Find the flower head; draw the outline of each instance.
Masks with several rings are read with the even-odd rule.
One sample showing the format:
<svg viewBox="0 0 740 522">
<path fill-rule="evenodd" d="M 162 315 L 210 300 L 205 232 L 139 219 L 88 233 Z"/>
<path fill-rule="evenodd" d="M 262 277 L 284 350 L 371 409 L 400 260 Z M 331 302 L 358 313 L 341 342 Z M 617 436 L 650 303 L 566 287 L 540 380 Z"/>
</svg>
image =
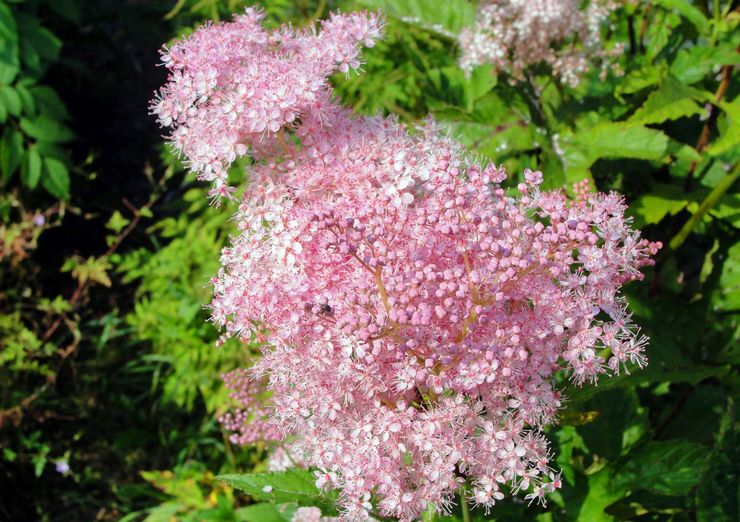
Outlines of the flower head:
<svg viewBox="0 0 740 522">
<path fill-rule="evenodd" d="M 354 116 L 331 99 L 329 87 L 323 82 L 313 99 L 290 105 L 294 120 L 278 114 L 276 131 L 237 119 L 240 139 L 249 143 L 256 160 L 251 183 L 235 217 L 240 231 L 222 253 L 211 305 L 212 320 L 229 336 L 248 341 L 267 332 L 262 359 L 250 370 L 253 377 L 269 384 L 271 429 L 261 426 L 268 412 L 251 399 L 251 384 L 239 374 L 228 378 L 249 413 L 224 418 L 238 441 L 251 442 L 255 434 L 240 427 L 250 414 L 269 436 L 298 436 L 297 459 L 316 470 L 317 486 L 340 489 L 340 502 L 348 517 L 366 518 L 375 503 L 380 514 L 412 521 L 432 502 L 445 512 L 464 480 L 472 484 L 471 501 L 488 509 L 510 492 L 527 491 L 526 499 L 539 499 L 560 485 L 559 475 L 548 464 L 552 456 L 540 428 L 553 421 L 562 401 L 553 376 L 564 371 L 579 385 L 633 364 L 643 365 L 645 340 L 631 323 L 620 290 L 624 283 L 637 279 L 660 245 L 643 240 L 624 216 L 626 207 L 620 195 L 591 193 L 584 185 L 577 186 L 575 201 L 559 191 L 541 192 L 542 173 L 527 170 L 517 192 L 507 192 L 501 185 L 507 176 L 503 168 L 470 161 L 458 143 L 439 134 L 432 121 L 412 134 L 392 118 Z M 316 42 L 313 33 L 264 33 L 250 15 L 242 28 L 229 25 L 207 27 L 189 40 L 219 42 L 229 34 L 243 43 L 269 41 L 270 45 L 256 44 L 266 63 L 289 58 L 305 69 L 307 41 Z M 343 63 L 354 66 L 354 45 L 376 35 L 374 17 L 345 14 L 323 25 L 329 57 L 311 57 L 326 70 Z M 195 149 L 204 151 L 198 165 L 221 161 L 219 151 L 200 142 L 210 139 L 199 125 L 189 126 L 188 117 L 175 130 L 200 128 L 191 142 L 174 142 L 187 155 Z M 244 56 L 219 74 L 217 96 L 240 89 L 242 77 L 231 73 L 250 61 Z M 231 118 L 208 105 L 203 116 L 214 129 Z M 261 104 L 266 92 L 247 90 L 238 101 L 246 108 Z M 190 60 L 207 69 L 209 45 L 195 45 Z"/>
<path fill-rule="evenodd" d="M 509 74 L 513 80 L 522 80 L 528 67 L 543 63 L 549 65 L 555 75 L 565 84 L 576 86 L 595 60 L 603 60 L 621 54 L 623 48 L 604 49 L 601 35 L 602 25 L 612 11 L 619 7 L 620 2 L 612 0 L 592 0 L 585 9 L 579 0 L 489 0 L 481 3 L 474 27 L 465 29 L 459 37 L 461 49 L 460 65 L 468 74 L 475 66 L 487 63 L 492 64 L 495 70 Z"/>
</svg>

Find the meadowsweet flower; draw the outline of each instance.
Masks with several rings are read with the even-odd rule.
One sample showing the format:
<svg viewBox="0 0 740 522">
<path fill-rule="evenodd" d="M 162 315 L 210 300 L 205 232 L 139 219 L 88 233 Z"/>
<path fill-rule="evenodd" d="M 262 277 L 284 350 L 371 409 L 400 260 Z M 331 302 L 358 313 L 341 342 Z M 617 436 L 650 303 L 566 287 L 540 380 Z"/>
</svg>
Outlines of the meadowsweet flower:
<svg viewBox="0 0 740 522">
<path fill-rule="evenodd" d="M 526 69 L 537 64 L 547 64 L 562 82 L 571 86 L 576 86 L 595 61 L 603 61 L 602 74 L 606 74 L 606 66 L 612 62 L 611 58 L 622 53 L 623 47 L 619 46 L 605 50 L 601 35 L 602 27 L 609 14 L 619 6 L 620 2 L 612 0 L 592 0 L 584 9 L 580 0 L 488 0 L 480 4 L 475 26 L 464 30 L 459 37 L 461 50 L 460 65 L 468 74 L 475 66 L 487 63 L 492 64 L 496 71 L 507 73 L 513 81 L 524 79 Z M 619 74 L 618 67 L 611 63 L 611 69 Z"/>
<path fill-rule="evenodd" d="M 219 422 L 231 433 L 230 440 L 233 444 L 244 445 L 253 444 L 259 441 L 275 441 L 281 439 L 281 434 L 269 420 L 270 411 L 268 406 L 269 394 L 263 383 L 250 377 L 245 370 L 235 370 L 222 376 L 226 387 L 231 390 L 230 398 L 240 406 L 219 417 Z"/>
<path fill-rule="evenodd" d="M 645 363 L 645 339 L 631 322 L 620 290 L 623 284 L 642 277 L 640 272 L 661 245 L 643 240 L 624 217 L 625 205 L 620 195 L 591 193 L 586 184 L 578 184 L 574 201 L 559 191 L 541 192 L 542 172 L 528 171 L 514 193 L 503 189 L 504 168 L 470 161 L 458 143 L 442 135 L 431 120 L 411 134 L 392 118 L 354 116 L 332 99 L 329 86 L 322 79 L 311 103 L 294 105 L 296 118 L 277 117 L 278 126 L 255 137 L 252 119 L 238 119 L 227 125 L 248 144 L 253 157 L 252 180 L 235 216 L 239 232 L 222 252 L 220 269 L 213 281 L 212 321 L 228 336 L 248 340 L 265 335 L 263 358 L 249 371 L 256 382 L 266 382 L 270 391 L 269 429 L 261 424 L 268 411 L 253 400 L 252 384 L 239 373 L 226 377 L 244 408 L 223 419 L 238 441 L 251 442 L 259 431 L 298 439 L 289 452 L 315 472 L 317 486 L 338 489 L 345 518 L 366 519 L 371 510 L 406 521 L 417 518 L 432 503 L 447 512 L 465 480 L 470 484 L 470 501 L 487 509 L 508 494 L 524 492 L 527 499 L 540 499 L 560 485 L 559 474 L 548 465 L 552 456 L 541 428 L 554 420 L 562 398 L 552 381 L 556 372 L 567 372 L 575 383 L 595 382 L 601 376 Z M 315 68 L 302 65 L 309 41 L 333 50 L 323 75 L 338 63 L 359 64 L 356 45 L 376 37 L 377 19 L 370 14 L 335 16 L 322 33 L 264 32 L 249 11 L 248 23 L 206 27 L 179 45 L 195 55 L 187 59 L 208 70 L 211 47 L 191 44 L 203 39 L 220 42 L 226 33 L 241 42 L 264 41 L 258 67 L 290 56 L 305 77 L 314 78 Z M 212 139 L 201 129 L 218 128 L 230 113 L 207 108 L 192 142 L 173 141 L 188 156 L 195 149 L 206 151 L 193 167 L 222 160 L 219 151 L 199 143 Z M 216 62 L 225 64 L 217 75 L 220 93 L 237 89 L 241 78 L 233 72 L 251 63 L 240 48 L 226 47 Z M 238 100 L 242 107 L 255 107 L 263 93 L 251 92 Z M 165 87 L 162 102 L 166 106 L 177 89 Z M 271 75 L 273 92 L 282 93 L 282 81 Z M 251 418 L 260 420 L 256 428 L 241 428 Z M 175 129 L 193 129 L 186 120 Z"/>
<path fill-rule="evenodd" d="M 371 46 L 379 34 L 380 25 L 377 18 L 358 14 L 335 16 L 323 22 L 321 32 L 291 30 L 288 26 L 270 33 L 260 26 L 263 15 L 261 11 L 251 8 L 232 22 L 208 25 L 162 52 L 162 61 L 170 73 L 168 81 L 152 103 L 151 108 L 161 125 L 172 129 L 169 138 L 175 147 L 186 159 L 191 169 L 203 179 L 214 182 L 213 196 L 219 197 L 229 194 L 226 170 L 235 159 L 250 152 L 255 155 L 274 156 L 273 148 L 262 149 L 265 139 L 297 121 L 311 109 L 318 118 L 321 106 L 328 106 L 326 78 L 338 70 L 345 72 L 359 67 L 359 49 L 361 45 Z"/>
</svg>

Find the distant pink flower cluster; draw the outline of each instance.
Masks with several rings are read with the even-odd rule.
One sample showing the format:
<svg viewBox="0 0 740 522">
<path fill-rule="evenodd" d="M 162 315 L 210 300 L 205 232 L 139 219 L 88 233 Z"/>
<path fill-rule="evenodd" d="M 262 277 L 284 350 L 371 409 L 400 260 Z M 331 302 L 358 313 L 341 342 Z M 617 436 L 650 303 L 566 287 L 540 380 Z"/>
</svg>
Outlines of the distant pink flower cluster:
<svg viewBox="0 0 740 522">
<path fill-rule="evenodd" d="M 539 499 L 559 486 L 559 475 L 548 465 L 551 455 L 540 428 L 553 421 L 562 400 L 553 383 L 556 372 L 566 371 L 578 385 L 632 365 L 643 367 L 645 339 L 632 323 L 619 289 L 637 278 L 661 245 L 641 239 L 624 218 L 625 205 L 620 195 L 589 193 L 585 185 L 578 185 L 574 202 L 560 192 L 541 192 L 542 173 L 527 170 L 514 191 L 503 190 L 504 169 L 468 160 L 458 144 L 442 135 L 431 122 L 411 133 L 391 118 L 355 116 L 332 101 L 330 85 L 323 79 L 336 64 L 359 65 L 357 46 L 378 36 L 379 20 L 368 14 L 339 15 L 324 23 L 322 32 L 263 31 L 257 27 L 258 14 L 250 13 L 233 24 L 205 27 L 165 55 L 179 64 L 157 104 L 160 116 L 172 115 L 173 141 L 200 174 L 204 165 L 221 165 L 208 171 L 219 177 L 230 160 L 217 145 L 225 138 L 231 149 L 248 148 L 255 159 L 250 185 L 236 215 L 239 233 L 222 253 L 221 268 L 213 281 L 212 319 L 229 336 L 246 340 L 269 332 L 263 356 L 252 370 L 255 379 L 267 379 L 272 393 L 272 422 L 282 435 L 299 436 L 300 460 L 316 470 L 317 486 L 337 488 L 346 517 L 366 518 L 371 511 L 405 520 L 415 519 L 432 503 L 446 512 L 467 480 L 471 502 L 488 509 L 509 493 L 524 492 L 527 499 Z M 209 70 L 217 70 L 206 101 L 190 97 L 188 83 Z M 261 127 L 250 114 L 266 107 L 289 107 Z M 238 413 L 224 420 L 247 443 L 255 437 L 238 426 L 250 414 Z M 250 384 L 237 375 L 230 383 L 244 388 L 245 411 L 253 407 Z M 223 109 L 232 93 L 239 93 L 231 107 L 242 107 L 235 117 Z M 310 95 L 296 85 L 311 85 Z"/>
<path fill-rule="evenodd" d="M 481 3 L 476 19 L 476 25 L 463 31 L 459 38 L 461 49 L 460 66 L 469 73 L 475 66 L 488 63 L 493 65 L 496 71 L 505 72 L 515 81 L 524 79 L 524 73 L 528 67 L 544 63 L 550 66 L 554 75 L 567 85 L 576 86 L 584 74 L 600 59 L 607 65 L 609 58 L 622 53 L 623 47 L 616 47 L 608 50 L 604 48 L 601 35 L 602 27 L 609 14 L 619 6 L 619 2 L 612 0 L 591 0 L 584 9 L 580 0 L 488 0 Z"/>
<path fill-rule="evenodd" d="M 254 444 L 260 441 L 274 441 L 282 439 L 281 434 L 269 420 L 271 410 L 268 406 L 268 399 L 269 393 L 262 382 L 256 380 L 244 369 L 229 372 L 222 376 L 227 389 L 231 390 L 230 397 L 241 406 L 221 416 L 218 421 L 231 433 L 230 440 L 233 444 L 246 445 Z"/>
</svg>

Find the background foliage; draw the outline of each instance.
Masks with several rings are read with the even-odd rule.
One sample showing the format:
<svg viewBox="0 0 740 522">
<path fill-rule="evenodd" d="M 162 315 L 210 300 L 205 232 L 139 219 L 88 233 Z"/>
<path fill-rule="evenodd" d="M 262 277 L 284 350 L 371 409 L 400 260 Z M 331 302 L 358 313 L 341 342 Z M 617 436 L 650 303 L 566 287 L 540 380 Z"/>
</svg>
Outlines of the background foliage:
<svg viewBox="0 0 740 522">
<path fill-rule="evenodd" d="M 214 349 L 216 333 L 206 321 L 207 282 L 218 263 L 217 253 L 230 233 L 229 210 L 209 207 L 202 187 L 187 176 L 163 146 L 146 104 L 164 78 L 156 63 L 158 46 L 208 19 L 222 19 L 254 2 L 238 0 L 0 0 L 0 520 L 289 520 L 298 504 L 331 507 L 303 471 L 265 477 L 265 448 L 233 449 L 215 419 L 227 402 L 218 376 L 250 354 L 233 343 Z M 469 2 L 423 0 L 263 1 L 270 23 L 306 24 L 336 8 L 382 8 L 387 14 L 386 38 L 367 54 L 364 75 L 335 78 L 338 93 L 360 113 L 390 112 L 412 125 L 431 113 L 476 154 L 507 166 L 515 184 L 524 167 L 543 169 L 548 187 L 563 187 L 587 177 L 600 189 L 625 193 L 635 222 L 649 238 L 668 245 L 644 282 L 629 286 L 631 309 L 652 340 L 648 369 L 605 381 L 597 388 L 570 389 L 560 424 L 549 432 L 566 483 L 545 510 L 510 499 L 488 515 L 472 511 L 475 520 L 671 520 L 727 521 L 738 520 L 738 387 L 740 288 L 739 203 L 740 101 L 737 77 L 740 15 L 734 1 L 670 0 L 632 3 L 610 21 L 609 42 L 626 42 L 625 76 L 589 77 L 576 90 L 564 88 L 542 71 L 532 71 L 527 82 L 515 85 L 481 66 L 468 78 L 457 68 L 455 34 L 476 17 Z M 261 491 L 266 479 L 275 487 L 270 495 Z"/>
</svg>

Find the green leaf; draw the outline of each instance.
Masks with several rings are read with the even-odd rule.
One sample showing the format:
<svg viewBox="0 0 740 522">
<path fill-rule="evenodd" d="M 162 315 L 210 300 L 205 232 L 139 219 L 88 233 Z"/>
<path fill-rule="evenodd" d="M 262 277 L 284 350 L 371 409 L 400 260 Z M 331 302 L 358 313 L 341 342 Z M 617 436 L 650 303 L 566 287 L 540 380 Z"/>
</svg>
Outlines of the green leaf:
<svg viewBox="0 0 740 522">
<path fill-rule="evenodd" d="M 569 519 L 574 520 L 594 522 L 606 522 L 614 519 L 605 512 L 605 508 L 622 497 L 626 492 L 621 488 L 616 488 L 611 482 L 609 474 L 609 468 L 605 468 L 595 474 L 588 476 L 588 491 L 583 503 L 579 506 L 574 503 L 566 503 L 566 507 L 570 515 Z"/>
<path fill-rule="evenodd" d="M 740 311 L 740 243 L 735 243 L 728 251 L 723 261 L 721 275 L 717 286 L 712 296 L 712 304 L 715 310 L 721 313 L 737 312 Z"/>
<path fill-rule="evenodd" d="M 20 124 L 22 130 L 31 137 L 39 140 L 53 143 L 70 141 L 75 137 L 74 133 L 64 124 L 58 120 L 49 117 L 44 115 L 41 115 L 34 118 L 25 118 L 21 119 Z"/>
<path fill-rule="evenodd" d="M 300 505 L 307 506 L 315 506 L 319 507 L 332 505 L 331 500 L 316 487 L 314 477 L 310 471 L 301 469 L 291 469 L 284 472 L 274 473 L 230 474 L 216 477 L 234 488 L 243 491 L 255 500 L 276 503 L 284 503 L 295 502 Z"/>
<path fill-rule="evenodd" d="M 492 70 L 492 66 L 488 65 L 478 67 L 474 68 L 469 78 L 467 78 L 464 84 L 464 88 L 465 104 L 468 112 L 472 112 L 475 102 L 489 92 L 497 83 L 497 77 Z"/>
<path fill-rule="evenodd" d="M 661 82 L 657 90 L 651 93 L 645 102 L 633 115 L 628 121 L 637 124 L 653 124 L 695 115 L 701 113 L 703 109 L 694 100 L 706 100 L 707 96 L 695 89 L 683 85 L 673 77 L 669 76 Z"/>
<path fill-rule="evenodd" d="M 291 522 L 297 506 L 289 504 L 277 505 L 267 503 L 259 503 L 237 509 L 235 513 L 237 520 L 243 520 L 247 522 Z"/>
<path fill-rule="evenodd" d="M 17 25 L 11 9 L 4 3 L 0 3 L 0 38 L 5 42 L 17 42 L 18 40 Z"/>
<path fill-rule="evenodd" d="M 26 66 L 37 76 L 41 74 L 49 64 L 57 60 L 61 46 L 61 41 L 54 34 L 44 27 L 39 24 L 36 18 L 28 16 L 19 17 L 20 53 L 21 57 Z"/>
<path fill-rule="evenodd" d="M 475 7 L 469 2 L 465 0 L 447 0 L 443 2 L 436 0 L 362 0 L 358 2 L 364 7 L 373 10 L 381 10 L 388 15 L 401 20 L 406 23 L 417 25 L 427 30 L 455 39 L 457 34 L 464 28 L 474 25 L 476 14 Z"/>
<path fill-rule="evenodd" d="M 696 493 L 697 513 L 697 522 L 733 522 L 740 519 L 740 505 L 738 501 L 738 493 L 739 489 L 737 466 L 740 461 L 740 431 L 735 423 L 734 412 L 734 404 L 731 404 L 723 420 L 723 426 L 716 446 L 702 476 Z"/>
<path fill-rule="evenodd" d="M 47 86 L 36 86 L 29 89 L 32 95 L 39 112 L 52 118 L 58 120 L 64 120 L 70 117 L 69 113 L 64 103 L 54 89 Z"/>
<path fill-rule="evenodd" d="M 0 3 L 0 83 L 9 84 L 13 82 L 20 69 L 19 51 L 18 44 L 18 34 L 16 21 L 10 8 L 5 3 Z"/>
<path fill-rule="evenodd" d="M 706 148 L 707 153 L 713 156 L 718 156 L 737 147 L 740 143 L 740 95 L 731 102 L 722 102 L 719 106 L 724 112 L 723 116 L 718 123 L 720 130 L 720 136 Z"/>
<path fill-rule="evenodd" d="M 576 141 L 580 145 L 584 146 L 592 158 L 630 158 L 652 160 L 658 160 L 664 156 L 668 143 L 668 137 L 660 131 L 640 126 L 632 126 L 622 123 L 613 123 L 609 122 L 597 125 L 578 135 Z"/>
<path fill-rule="evenodd" d="M 130 220 L 126 218 L 117 210 L 113 212 L 113 213 L 106 224 L 106 228 L 117 234 L 121 232 L 130 222 Z"/>
<path fill-rule="evenodd" d="M 32 147 L 26 151 L 21 170 L 21 180 L 24 185 L 33 190 L 38 184 L 41 177 L 42 169 L 42 162 L 41 157 L 38 152 L 34 147 Z"/>
<path fill-rule="evenodd" d="M 6 108 L 9 113 L 16 117 L 20 115 L 22 108 L 22 103 L 19 93 L 13 88 L 3 84 L 0 88 L 0 101 Z"/>
<path fill-rule="evenodd" d="M 629 158 L 651 160 L 658 160 L 664 157 L 668 143 L 668 138 L 663 132 L 645 127 L 632 125 L 626 122 L 603 122 L 594 126 L 580 129 L 575 135 L 563 133 L 559 141 L 563 150 L 562 159 L 567 181 L 571 183 L 591 178 L 590 167 L 599 159 Z"/>
<path fill-rule="evenodd" d="M 709 21 L 699 9 L 686 0 L 654 0 L 655 4 L 662 6 L 664 9 L 674 11 L 691 22 L 695 26 L 699 33 L 705 33 L 707 30 L 709 25 Z"/>
<path fill-rule="evenodd" d="M 19 132 L 15 131 L 8 126 L 3 133 L 2 139 L 0 142 L 0 169 L 1 175 L 0 179 L 3 185 L 8 183 L 19 166 L 23 155 L 23 137 Z"/>
<path fill-rule="evenodd" d="M 685 495 L 699 482 L 704 465 L 709 454 L 709 449 L 705 446 L 681 440 L 661 442 L 654 441 L 641 445 L 627 455 L 614 472 L 613 477 L 613 483 L 615 487 L 625 487 L 631 489 L 639 489 L 662 495 Z"/>
<path fill-rule="evenodd" d="M 635 227 L 640 228 L 649 224 L 657 224 L 668 215 L 675 215 L 686 207 L 689 203 L 701 201 L 707 192 L 706 190 L 696 191 L 688 194 L 675 184 L 658 184 L 648 191 L 641 194 L 630 207 L 630 212 L 636 216 Z"/>
<path fill-rule="evenodd" d="M 667 71 L 665 64 L 662 62 L 657 65 L 648 65 L 636 70 L 630 72 L 624 77 L 615 90 L 615 96 L 622 101 L 622 95 L 627 94 L 632 94 L 638 92 L 643 89 L 659 83 L 665 75 Z"/>
<path fill-rule="evenodd" d="M 16 84 L 16 90 L 21 99 L 23 107 L 23 110 L 27 116 L 34 116 L 36 113 L 36 103 L 31 93 L 28 88 L 20 84 Z"/>
<path fill-rule="evenodd" d="M 631 430 L 641 435 L 645 431 L 646 419 L 638 413 L 639 407 L 638 397 L 634 389 L 626 388 L 620 388 L 604 392 L 587 401 L 577 404 L 576 411 L 598 412 L 598 416 L 590 423 L 578 426 L 577 430 L 591 453 L 595 454 L 602 458 L 612 461 L 619 457 L 635 441 L 625 439 L 625 432 Z"/>
<path fill-rule="evenodd" d="M 69 199 L 70 178 L 68 170 L 64 163 L 54 158 L 49 157 L 45 157 L 43 161 L 44 165 L 44 174 L 42 178 L 42 185 L 49 193 L 58 198 L 65 200 Z"/>
<path fill-rule="evenodd" d="M 557 430 L 555 437 L 557 441 L 556 462 L 563 472 L 563 476 L 571 485 L 575 485 L 575 472 L 573 468 L 573 453 L 575 449 L 587 452 L 588 450 L 583 439 L 578 433 L 575 427 L 566 425 Z"/>
<path fill-rule="evenodd" d="M 735 49 L 734 45 L 725 44 L 718 47 L 694 46 L 688 49 L 682 49 L 677 53 L 676 57 L 670 67 L 670 74 L 684 84 L 688 85 L 693 84 L 702 80 L 718 65 L 735 65 L 740 63 L 740 55 Z"/>
<path fill-rule="evenodd" d="M 40 154 L 44 157 L 49 157 L 57 159 L 66 165 L 69 170 L 72 164 L 67 149 L 66 149 L 59 145 L 42 141 L 38 141 L 35 145 Z"/>
<path fill-rule="evenodd" d="M 681 20 L 679 15 L 675 13 L 666 11 L 657 11 L 649 24 L 645 36 L 646 50 L 645 55 L 649 62 L 652 62 L 664 51 L 676 29 L 680 25 Z"/>
</svg>

